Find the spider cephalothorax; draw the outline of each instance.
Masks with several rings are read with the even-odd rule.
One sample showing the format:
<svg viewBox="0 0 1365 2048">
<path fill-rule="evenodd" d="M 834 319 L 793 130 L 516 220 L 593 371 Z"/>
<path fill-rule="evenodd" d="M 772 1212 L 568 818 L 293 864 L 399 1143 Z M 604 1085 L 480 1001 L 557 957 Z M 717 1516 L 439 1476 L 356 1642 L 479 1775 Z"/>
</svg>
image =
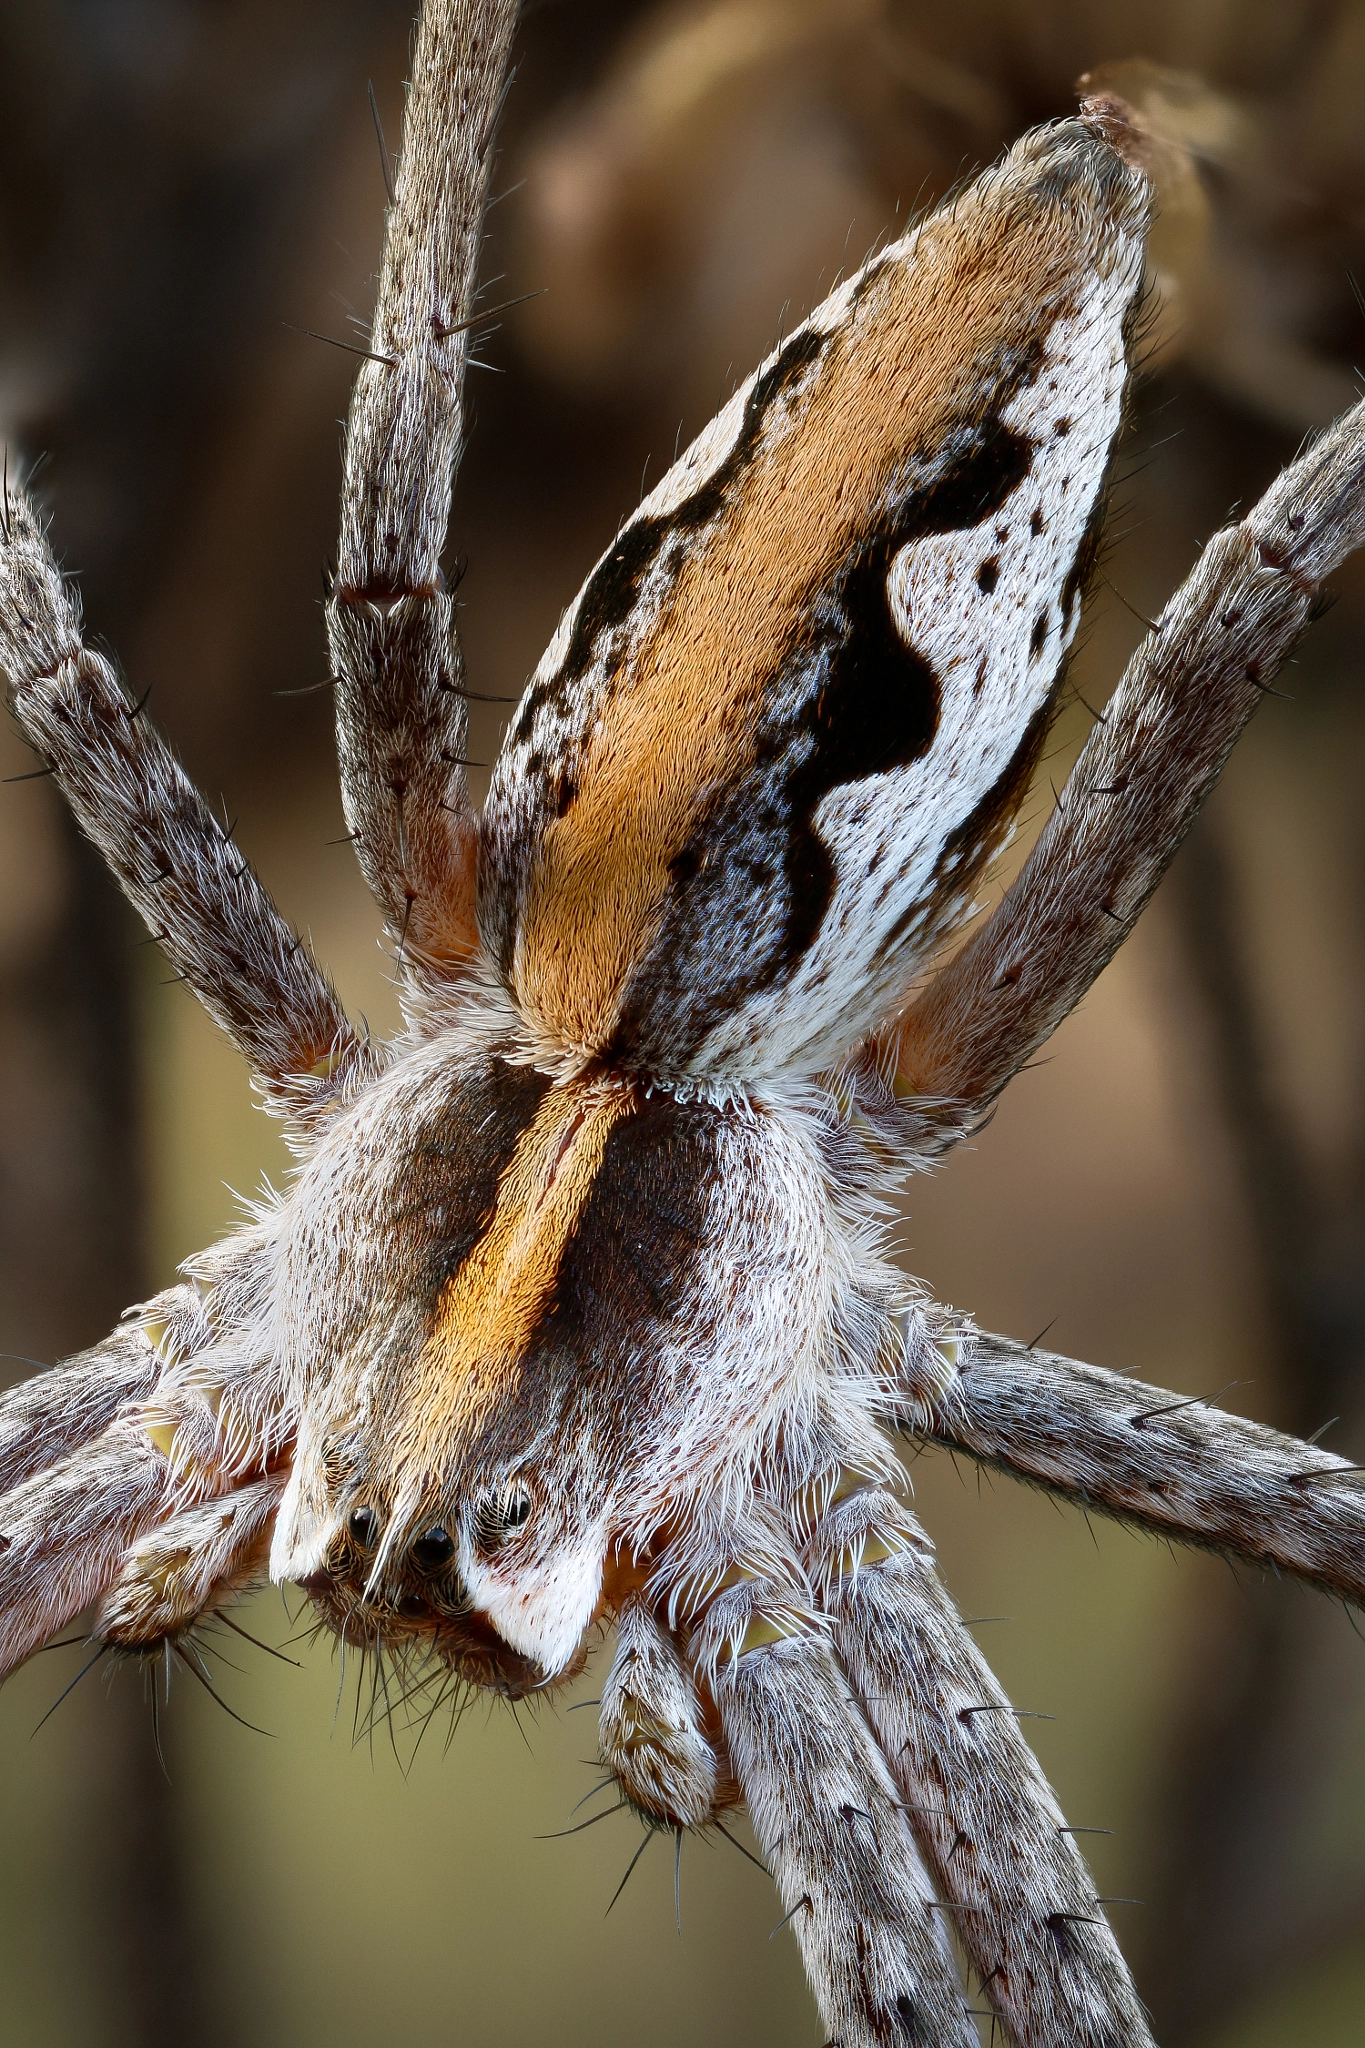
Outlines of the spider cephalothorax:
<svg viewBox="0 0 1365 2048">
<path fill-rule="evenodd" d="M 1345 419 L 1205 554 L 1136 656 L 1013 889 L 949 961 L 925 977 L 1014 822 L 1059 699 L 1123 410 L 1150 198 L 1141 136 L 1112 99 L 1023 138 L 1000 165 L 838 287 L 747 382 L 618 534 L 568 612 L 515 717 L 480 820 L 464 780 L 465 688 L 442 571 L 482 211 L 515 0 L 428 0 L 372 336 L 349 421 L 340 557 L 328 609 L 347 824 L 392 936 L 407 1024 L 392 1047 L 371 1047 L 107 663 L 91 649 L 26 498 L 6 485 L 0 523 L 0 659 L 22 727 L 180 972 L 241 1047 L 299 1155 L 287 1192 L 96 1348 L 0 1402 L 0 1672 L 90 1607 L 98 1643 L 193 1656 L 193 1627 L 265 1574 L 302 1583 L 326 1628 L 426 1680 L 523 1697 L 579 1670 L 597 1631 L 616 1632 L 600 1713 L 600 1754 L 629 1804 L 655 1825 L 699 1828 L 744 1799 L 840 2048 L 975 2041 L 941 1910 L 1017 2048 L 1143 2048 L 1147 2023 L 1076 1848 L 998 1687 L 939 1583 L 889 1433 L 902 1427 L 1138 1521 L 1365 1595 L 1365 1516 L 1330 1454 L 976 1330 L 918 1295 L 883 1257 L 881 1191 L 976 1126 L 1129 930 L 1335 562 L 1365 535 L 1365 413 Z"/>
<path fill-rule="evenodd" d="M 691 1100 L 601 1069 L 556 1081 L 498 1042 L 482 1047 L 468 1033 L 427 1039 L 335 1114 L 271 1228 L 274 1357 L 300 1418 L 272 1553 L 275 1576 L 304 1583 L 325 1615 L 354 1635 L 377 1612 L 392 1644 L 428 1635 L 439 1656 L 455 1662 L 467 1636 L 475 1662 L 499 1641 L 549 1681 L 575 1668 L 584 1636 L 626 1573 L 670 1543 L 676 1557 L 701 1503 L 751 1493 L 759 1470 L 779 1463 L 792 1489 L 853 1460 L 884 1476 L 896 1468 L 871 1419 L 884 1374 L 909 1398 L 903 1285 L 870 1254 L 869 1232 L 849 1228 L 831 1195 L 841 1120 L 829 1104 Z M 830 1362 L 849 1362 L 842 1400 L 831 1384 Z"/>
</svg>

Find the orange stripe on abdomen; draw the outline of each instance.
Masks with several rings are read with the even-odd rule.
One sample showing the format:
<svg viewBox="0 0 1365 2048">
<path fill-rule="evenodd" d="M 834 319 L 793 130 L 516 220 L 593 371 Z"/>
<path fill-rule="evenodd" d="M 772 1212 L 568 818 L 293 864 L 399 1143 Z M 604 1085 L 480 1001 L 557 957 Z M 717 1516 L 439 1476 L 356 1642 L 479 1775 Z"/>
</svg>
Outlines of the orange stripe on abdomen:
<svg viewBox="0 0 1365 2048">
<path fill-rule="evenodd" d="M 493 1216 L 481 1238 L 440 1293 L 431 1333 L 417 1364 L 391 1440 L 396 1465 L 414 1461 L 421 1470 L 436 1473 L 456 1441 L 466 1441 L 492 1412 L 515 1401 L 523 1363 L 554 1294 L 564 1250 L 598 1176 L 610 1132 L 637 1107 L 631 1090 L 570 1086 L 551 1088 L 523 1133 L 500 1180 Z"/>
<path fill-rule="evenodd" d="M 956 215 L 928 222 L 913 250 L 873 266 L 860 300 L 826 336 L 802 329 L 765 371 L 748 403 L 776 379 L 750 447 L 721 460 L 716 508 L 700 523 L 693 516 L 713 486 L 704 478 L 675 519 L 687 546 L 657 621 L 623 657 L 598 719 L 567 767 L 567 808 L 547 825 L 523 903 L 512 973 L 517 1002 L 551 1037 L 581 1053 L 614 1055 L 613 1032 L 631 975 L 657 942 L 670 902 L 671 871 L 719 790 L 739 787 L 752 772 L 762 717 L 785 658 L 804 643 L 815 601 L 891 511 L 909 465 L 930 460 L 1007 398 L 1011 368 L 1016 379 L 1091 272 L 1096 213 L 1051 204 L 1034 189 L 995 186 L 965 196 Z"/>
</svg>

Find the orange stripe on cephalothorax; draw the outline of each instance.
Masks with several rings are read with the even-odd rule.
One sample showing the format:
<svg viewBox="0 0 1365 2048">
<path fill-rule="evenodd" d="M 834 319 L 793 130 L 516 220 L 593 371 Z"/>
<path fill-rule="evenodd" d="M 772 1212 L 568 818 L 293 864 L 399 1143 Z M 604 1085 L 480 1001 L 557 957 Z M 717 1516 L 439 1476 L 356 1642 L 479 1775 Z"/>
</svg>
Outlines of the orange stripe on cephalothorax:
<svg viewBox="0 0 1365 2048">
<path fill-rule="evenodd" d="M 666 912 L 671 870 L 719 786 L 734 786 L 750 770 L 763 701 L 815 598 L 877 521 L 906 461 L 934 449 L 985 406 L 1004 351 L 1019 358 L 1044 337 L 1094 271 L 1103 225 L 1097 203 L 1055 204 L 1023 176 L 965 195 L 954 214 L 927 222 L 911 252 L 886 261 L 828 339 L 806 378 L 793 381 L 787 420 L 763 436 L 710 523 L 697 529 L 653 633 L 629 653 L 606 710 L 573 762 L 573 801 L 548 827 L 523 907 L 514 977 L 522 1008 L 559 1040 L 588 1053 L 607 1046 L 632 968 L 646 955 Z"/>
<path fill-rule="evenodd" d="M 413 1462 L 434 1474 L 453 1442 L 469 1439 L 482 1417 L 514 1399 L 524 1359 L 553 1295 L 564 1250 L 596 1179 L 612 1128 L 635 1109 L 635 1095 L 623 1089 L 573 1085 L 550 1089 L 521 1136 L 500 1180 L 494 1212 L 485 1232 L 440 1294 L 432 1329 L 390 1436 L 395 1464 Z"/>
</svg>

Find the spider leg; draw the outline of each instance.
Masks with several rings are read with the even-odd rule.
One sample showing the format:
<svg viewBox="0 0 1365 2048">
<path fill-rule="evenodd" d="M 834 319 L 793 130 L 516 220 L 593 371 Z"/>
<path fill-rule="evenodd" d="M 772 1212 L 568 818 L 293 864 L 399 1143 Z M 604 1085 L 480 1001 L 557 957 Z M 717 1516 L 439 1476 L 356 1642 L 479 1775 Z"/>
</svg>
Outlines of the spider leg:
<svg viewBox="0 0 1365 2048">
<path fill-rule="evenodd" d="M 265 1579 L 274 1518 L 289 1474 L 279 1470 L 172 1516 L 143 1535 L 123 1557 L 117 1573 L 100 1600 L 92 1633 L 121 1649 L 148 1653 L 177 1638 L 219 1607 Z"/>
<path fill-rule="evenodd" d="M 1175 1538 L 1299 1576 L 1330 1593 L 1365 1606 L 1365 1474 L 1358 1465 L 1207 1403 L 995 1336 L 973 1334 L 962 1340 L 961 1365 L 923 1435 L 1077 1502 Z"/>
<path fill-rule="evenodd" d="M 163 1369 L 140 1324 L 123 1324 L 101 1343 L 6 1390 L 0 1397 L 0 1497 L 103 1434 L 123 1404 L 148 1399 Z M 148 1306 L 161 1317 L 171 1306 L 177 1288 Z"/>
<path fill-rule="evenodd" d="M 179 974 L 246 1057 L 277 1106 L 305 1112 L 316 1097 L 329 1095 L 364 1055 L 330 985 L 172 753 L 122 686 L 110 661 L 84 644 L 78 602 L 56 565 L 26 495 L 6 475 L 0 515 L 0 672 L 6 679 L 11 710 L 76 816 Z"/>
<path fill-rule="evenodd" d="M 271 1473 L 289 1456 L 294 1424 L 252 1314 L 260 1281 L 258 1233 L 247 1232 L 195 1260 L 196 1281 L 170 1290 L 143 1306 L 93 1357 L 100 1360 L 92 1385 L 80 1376 L 80 1361 L 12 1391 L 0 1413 L 0 1445 L 9 1403 L 34 1427 L 9 1444 L 8 1472 L 16 1476 L 0 1498 L 0 1678 L 104 1593 L 124 1569 L 127 1554 L 159 1523 Z M 129 1391 L 99 1434 L 92 1431 L 112 1398 L 109 1380 L 121 1375 Z"/>
<path fill-rule="evenodd" d="M 1132 660 L 1102 720 L 1095 727 L 1036 846 L 999 907 L 899 1018 L 865 1048 L 865 1085 L 875 1103 L 878 1077 L 890 1076 L 895 1097 L 928 1122 L 912 1141 L 919 1150 L 943 1149 L 979 1121 L 1011 1077 L 1074 1007 L 1124 939 L 1157 884 L 1240 733 L 1313 614 L 1322 580 L 1365 538 L 1365 409 L 1363 403 L 1344 416 L 1287 469 L 1244 520 L 1217 533 Z"/>
<path fill-rule="evenodd" d="M 102 1435 L 18 1485 L 0 1499 L 0 1680 L 96 1600 L 110 1596 L 109 1630 L 135 1632 L 151 1614 L 192 1613 L 192 1600 L 203 1579 L 205 1603 L 212 1604 L 218 1578 L 234 1591 L 237 1544 L 246 1545 L 244 1571 L 256 1573 L 256 1516 L 272 1521 L 286 1477 L 269 1472 L 254 1482 L 222 1457 L 222 1436 L 207 1399 L 183 1390 L 124 1408 Z M 189 1548 L 172 1531 L 188 1515 L 200 1517 L 187 1526 L 194 1539 Z M 237 1495 L 246 1519 L 237 1518 Z"/>
<path fill-rule="evenodd" d="M 1017 2048 L 1151 2048 L 1148 2029 L 1129 1974 L 1050 1788 L 1020 1731 L 1014 1711 L 937 1578 L 928 1541 L 900 1501 L 870 1487 L 833 1506 L 815 1534 L 810 1562 L 840 1661 L 867 1713 L 906 1804 L 911 1826 L 983 1987 Z"/>
<path fill-rule="evenodd" d="M 248 1319 L 262 1280 L 263 1232 L 249 1228 L 211 1248 L 186 1266 L 195 1278 L 167 1289 L 128 1313 L 123 1322 L 99 1344 L 0 1393 L 0 1497 L 103 1434 L 123 1405 L 148 1401 L 168 1368 L 211 1348 L 223 1330 L 241 1327 Z"/>
<path fill-rule="evenodd" d="M 644 1599 L 636 1595 L 626 1602 L 619 1615 L 616 1653 L 600 1700 L 599 1741 L 601 1760 L 633 1805 L 647 1817 L 675 1827 L 702 1827 L 738 1798 L 705 1725 L 704 1708 L 676 1638 L 661 1625 Z"/>
<path fill-rule="evenodd" d="M 805 1603 L 771 1582 L 750 1581 L 717 1594 L 690 1645 L 700 1679 L 714 1695 L 735 1774 L 798 1941 L 823 2020 L 840 2048 L 883 2048 L 886 2043 L 915 2041 L 925 2048 L 975 2048 L 976 2040 L 936 1899 L 881 1750 L 831 1651 L 824 1625 Z"/>
<path fill-rule="evenodd" d="M 462 387 L 472 327 L 482 223 L 516 0 L 428 0 L 418 31 L 396 191 L 389 213 L 369 357 L 358 374 L 348 421 L 338 566 L 328 609 L 343 800 L 363 872 L 383 911 L 409 995 L 421 1002 L 466 973 L 478 950 L 474 900 L 477 824 L 465 777 L 467 710 L 453 602 L 440 567 L 462 434 Z"/>
<path fill-rule="evenodd" d="M 132 1415 L 124 1415 L 95 1440 L 13 1489 L 0 1502 L 0 1676 L 5 1677 L 38 1647 L 66 1626 L 111 1584 L 127 1551 L 165 1511 L 168 1476 L 166 1461 Z"/>
</svg>

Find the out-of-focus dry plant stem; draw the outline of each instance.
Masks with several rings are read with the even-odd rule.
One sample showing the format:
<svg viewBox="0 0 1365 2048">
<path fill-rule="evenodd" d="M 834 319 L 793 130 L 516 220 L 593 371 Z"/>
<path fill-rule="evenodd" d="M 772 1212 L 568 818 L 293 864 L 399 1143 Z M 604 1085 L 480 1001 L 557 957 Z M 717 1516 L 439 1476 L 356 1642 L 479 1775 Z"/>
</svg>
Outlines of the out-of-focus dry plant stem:
<svg viewBox="0 0 1365 2048">
<path fill-rule="evenodd" d="M 1365 1917 L 1365 1883 L 1314 1864 L 1310 1847 L 1325 1771 L 1358 1721 L 1361 1692 L 1358 1646 L 1323 1628 L 1311 1604 L 1229 1584 L 1223 1592 L 1222 1641 L 1229 1653 L 1218 1671 L 1195 1673 L 1170 1753 L 1168 1796 L 1160 1827 L 1159 1911 L 1150 1924 L 1147 1969 L 1162 2038 L 1174 2048 L 1197 2039 L 1257 1983 L 1269 1989 L 1357 1933 Z M 1358 1446 L 1365 1423 L 1365 1246 L 1359 1197 L 1365 1158 L 1353 1162 L 1351 1200 L 1332 1202 L 1277 1078 L 1245 939 L 1246 907 L 1216 810 L 1192 831 L 1167 885 L 1183 958 L 1207 1028 L 1207 1070 L 1226 1129 L 1261 1295 L 1258 1307 L 1273 1381 L 1273 1422 L 1287 1432 L 1308 1438 L 1336 1417 L 1341 1446 Z M 1358 1131 L 1362 1104 L 1342 1104 L 1343 1123 Z"/>
<path fill-rule="evenodd" d="M 10 10 L 0 22 L 0 74 L 8 81 L 0 150 L 0 437 L 30 458 L 47 449 L 66 549 L 101 625 L 133 658 L 179 537 L 174 509 L 192 503 L 225 422 L 204 415 L 207 393 L 226 412 L 262 345 L 240 314 L 261 304 L 259 282 L 285 255 L 281 215 L 305 214 L 343 89 L 353 85 L 357 47 L 376 39 L 372 8 L 304 6 L 273 36 L 275 67 L 258 67 L 263 9 L 239 0 L 196 29 L 181 8 L 152 5 L 134 19 L 115 6 Z M 139 935 L 103 868 L 40 781 L 5 791 L 5 909 L 0 921 L 0 1288 L 5 1349 L 48 1360 L 78 1349 L 150 1286 L 138 1019 Z M 81 1883 L 72 1916 L 74 1964 L 96 1984 L 103 2040 L 143 2048 L 216 2047 L 226 2036 L 192 1884 L 193 1843 L 172 1731 L 164 1768 L 154 1742 L 147 1690 L 162 1674 L 123 1669 L 108 1688 L 92 1673 L 38 1740 L 69 1742 L 79 1823 L 59 1860 Z M 233 694 L 200 691 L 178 722 L 229 754 L 247 708 Z M 408 8 L 384 9 L 394 71 L 401 65 Z M 50 1660 L 53 1699 L 74 1674 L 70 1656 Z M 23 773 L 30 761 L 7 737 L 4 773 Z M 165 318 L 168 294 L 188 321 Z M 2 1362 L 7 1380 L 30 1368 Z"/>
<path fill-rule="evenodd" d="M 542 360 L 579 388 L 648 390 L 665 378 L 695 404 L 737 348 L 732 370 L 773 343 L 772 312 L 787 291 L 804 307 L 837 269 L 858 264 L 871 237 L 934 201 L 1033 122 L 1069 110 L 1080 73 L 1131 101 L 1158 142 L 1159 213 L 1153 242 L 1159 354 L 1184 357 L 1212 388 L 1284 428 L 1324 425 L 1350 404 L 1355 313 L 1347 270 L 1365 254 L 1365 164 L 1352 85 L 1365 62 L 1365 24 L 1353 4 L 1232 6 L 1217 0 L 1091 0 L 1087 6 L 968 0 L 949 8 L 918 0 L 675 0 L 646 12 L 592 93 L 553 123 L 531 153 L 526 262 L 551 289 L 526 323 Z"/>
<path fill-rule="evenodd" d="M 146 1280 L 141 1097 L 132 969 L 133 921 L 110 894 L 106 872 L 91 848 L 63 826 L 66 908 L 55 928 L 11 969 L 5 1009 L 27 1044 L 18 1070 L 5 1065 L 4 1093 L 24 1103 L 21 1131 L 36 1114 L 45 1119 L 41 1145 L 16 1156 L 11 1120 L 0 1154 L 4 1296 L 54 1358 L 80 1347 L 89 1328 L 106 1319 Z M 99 1913 L 87 1927 L 106 1992 L 113 2037 L 146 2048 L 182 2048 L 190 2017 L 195 2042 L 216 2048 L 220 2038 L 201 1968 L 203 1938 L 191 1905 L 186 1834 L 180 1800 L 154 1746 L 143 1674 L 125 1669 L 110 1688 L 89 1685 L 63 1706 L 77 1721 L 85 1885 Z M 58 1171 L 42 1175 L 44 1199 L 33 1202 L 32 1167 L 36 1155 Z M 53 1669 L 54 1698 L 72 1674 Z M 168 1967 L 175 1975 L 175 1998 L 167 1997 Z"/>
<path fill-rule="evenodd" d="M 64 824 L 52 850 L 62 907 L 56 920 L 0 960 L 3 1055 L 0 1059 L 0 1283 L 7 1334 L 53 1359 L 80 1346 L 88 1329 L 119 1311 L 130 1283 L 145 1273 L 140 1108 L 130 972 L 132 929 L 92 851 Z M 73 1697 L 66 1710 L 77 1724 L 84 1880 L 101 1911 L 85 1924 L 117 2039 L 148 2048 L 171 2048 L 183 2040 L 182 2019 L 165 1995 L 166 1958 L 173 1954 L 180 1995 L 197 2012 L 194 1932 L 185 1913 L 186 1888 L 174 1795 L 153 1751 L 141 1686 L 126 1672 L 108 1700 L 94 1687 Z M 70 1676 L 53 1669 L 53 1698 Z M 7 1363 L 7 1378 L 26 1368 Z"/>
</svg>

